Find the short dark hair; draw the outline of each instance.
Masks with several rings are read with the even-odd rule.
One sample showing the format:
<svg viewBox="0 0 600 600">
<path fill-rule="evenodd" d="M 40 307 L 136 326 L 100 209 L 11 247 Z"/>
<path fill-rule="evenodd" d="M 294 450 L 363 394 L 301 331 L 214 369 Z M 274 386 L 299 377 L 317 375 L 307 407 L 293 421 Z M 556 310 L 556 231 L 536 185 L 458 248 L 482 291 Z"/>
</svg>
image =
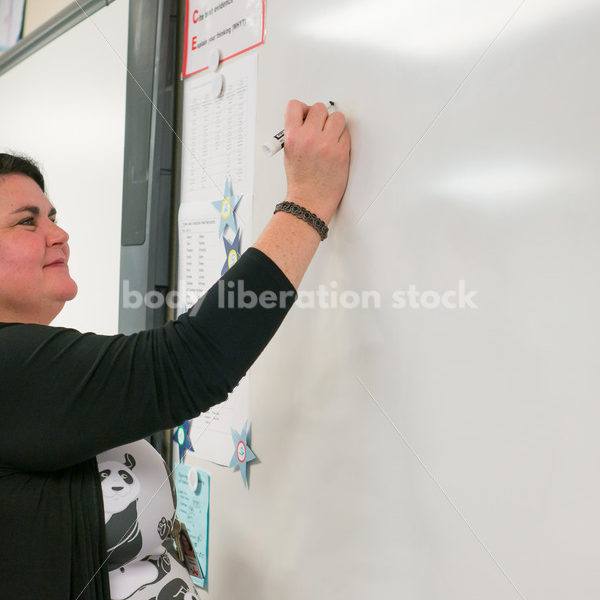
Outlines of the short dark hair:
<svg viewBox="0 0 600 600">
<path fill-rule="evenodd" d="M 26 157 L 3 153 L 0 153 L 0 176 L 14 174 L 20 174 L 28 177 L 37 183 L 43 192 L 45 192 L 45 185 L 44 178 L 37 164 L 32 160 Z"/>
</svg>

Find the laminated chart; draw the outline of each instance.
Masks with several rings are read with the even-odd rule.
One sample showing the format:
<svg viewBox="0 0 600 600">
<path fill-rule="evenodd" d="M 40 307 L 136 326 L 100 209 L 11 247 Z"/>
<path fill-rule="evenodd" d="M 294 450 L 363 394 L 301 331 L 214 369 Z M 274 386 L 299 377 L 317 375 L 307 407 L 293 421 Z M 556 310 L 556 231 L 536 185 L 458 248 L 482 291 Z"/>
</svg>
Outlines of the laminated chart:
<svg viewBox="0 0 600 600">
<path fill-rule="evenodd" d="M 181 203 L 178 218 L 179 245 L 178 284 L 178 315 L 187 310 L 234 264 L 245 249 L 244 240 L 251 239 L 256 98 L 257 56 L 250 53 L 223 64 L 219 71 L 226 82 L 221 96 L 215 97 L 211 82 L 213 73 L 201 73 L 184 80 L 184 114 L 182 150 Z M 248 419 L 249 383 L 246 376 L 225 402 L 213 408 L 192 421 L 188 433 L 192 450 L 197 456 L 225 466 L 229 465 L 233 449 L 230 429 L 240 430 Z"/>
</svg>

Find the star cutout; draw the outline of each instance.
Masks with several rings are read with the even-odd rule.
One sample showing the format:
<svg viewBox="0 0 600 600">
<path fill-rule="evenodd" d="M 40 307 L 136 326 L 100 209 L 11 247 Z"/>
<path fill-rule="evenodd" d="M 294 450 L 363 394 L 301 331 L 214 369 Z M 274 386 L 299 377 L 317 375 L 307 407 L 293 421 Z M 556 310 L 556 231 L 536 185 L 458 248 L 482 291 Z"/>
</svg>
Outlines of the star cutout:
<svg viewBox="0 0 600 600">
<path fill-rule="evenodd" d="M 246 422 L 242 431 L 240 434 L 232 428 L 231 429 L 232 436 L 235 450 L 229 466 L 235 468 L 239 467 L 245 487 L 248 487 L 247 474 L 247 464 L 257 458 L 255 455 L 247 444 L 248 428 L 248 422 Z"/>
<path fill-rule="evenodd" d="M 188 450 L 193 452 L 194 450 L 189 436 L 189 432 L 191 427 L 191 423 L 188 419 L 184 424 L 176 428 L 173 439 L 177 444 L 179 448 L 179 461 L 181 462 L 184 456 Z"/>
<path fill-rule="evenodd" d="M 241 253 L 240 249 L 241 241 L 241 230 L 238 229 L 235 238 L 231 244 L 227 239 L 228 238 L 223 237 L 225 248 L 225 252 L 227 257 L 222 269 L 221 275 L 224 275 L 237 261 Z"/>
<path fill-rule="evenodd" d="M 223 198 L 221 200 L 211 203 L 220 213 L 219 232 L 219 237 L 222 236 L 226 226 L 230 227 L 235 234 L 238 230 L 235 218 L 235 211 L 243 196 L 243 195 L 233 196 L 232 185 L 229 176 L 226 180 Z"/>
</svg>

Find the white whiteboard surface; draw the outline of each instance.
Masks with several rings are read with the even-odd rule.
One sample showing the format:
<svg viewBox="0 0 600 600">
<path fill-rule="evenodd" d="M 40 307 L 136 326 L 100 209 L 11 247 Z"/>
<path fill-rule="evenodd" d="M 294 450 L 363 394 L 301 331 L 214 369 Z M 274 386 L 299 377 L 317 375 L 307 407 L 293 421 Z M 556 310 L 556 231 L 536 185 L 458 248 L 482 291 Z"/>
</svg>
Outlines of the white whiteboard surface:
<svg viewBox="0 0 600 600">
<path fill-rule="evenodd" d="M 66 306 L 52 325 L 73 327 L 85 331 L 112 334 L 118 331 L 118 315 L 121 219 L 125 114 L 126 70 L 118 57 L 127 62 L 128 0 L 118 0 L 79 24 L 0 77 L 0 151 L 22 153 L 36 160 L 42 168 L 50 201 L 57 207 L 59 224 L 70 234 L 70 272 L 80 288 L 77 297 Z"/>
<path fill-rule="evenodd" d="M 600 419 L 598 353 L 600 277 L 599 203 L 600 107 L 600 4 L 590 0 L 387 0 L 276 1 L 267 3 L 267 44 L 259 49 L 258 143 L 281 127 L 285 102 L 294 96 L 309 102 L 333 100 L 348 114 L 353 138 L 351 179 L 343 205 L 302 286 L 309 290 L 336 280 L 339 290 L 379 290 L 384 303 L 381 309 L 295 309 L 252 371 L 252 448 L 261 461 L 250 466 L 250 490 L 244 490 L 239 474 L 201 461 L 193 462 L 212 473 L 208 589 L 201 597 L 253 600 L 360 599 L 598 599 L 600 592 L 598 569 Z M 464 279 L 479 309 L 392 309 L 389 299 L 395 290 L 452 290 Z M 257 155 L 255 183 L 255 235 L 286 192 L 281 155 L 271 159 Z"/>
</svg>

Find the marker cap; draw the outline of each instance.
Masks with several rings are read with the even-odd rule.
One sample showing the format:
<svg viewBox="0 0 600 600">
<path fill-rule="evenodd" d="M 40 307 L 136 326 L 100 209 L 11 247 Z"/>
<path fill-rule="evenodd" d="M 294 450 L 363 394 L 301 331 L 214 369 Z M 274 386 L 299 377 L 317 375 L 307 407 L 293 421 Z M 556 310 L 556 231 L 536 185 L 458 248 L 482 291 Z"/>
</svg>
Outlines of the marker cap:
<svg viewBox="0 0 600 600">
<path fill-rule="evenodd" d="M 272 156 L 282 149 L 283 145 L 283 139 L 279 140 L 274 137 L 265 142 L 262 146 L 264 153 L 268 156 Z"/>
</svg>

